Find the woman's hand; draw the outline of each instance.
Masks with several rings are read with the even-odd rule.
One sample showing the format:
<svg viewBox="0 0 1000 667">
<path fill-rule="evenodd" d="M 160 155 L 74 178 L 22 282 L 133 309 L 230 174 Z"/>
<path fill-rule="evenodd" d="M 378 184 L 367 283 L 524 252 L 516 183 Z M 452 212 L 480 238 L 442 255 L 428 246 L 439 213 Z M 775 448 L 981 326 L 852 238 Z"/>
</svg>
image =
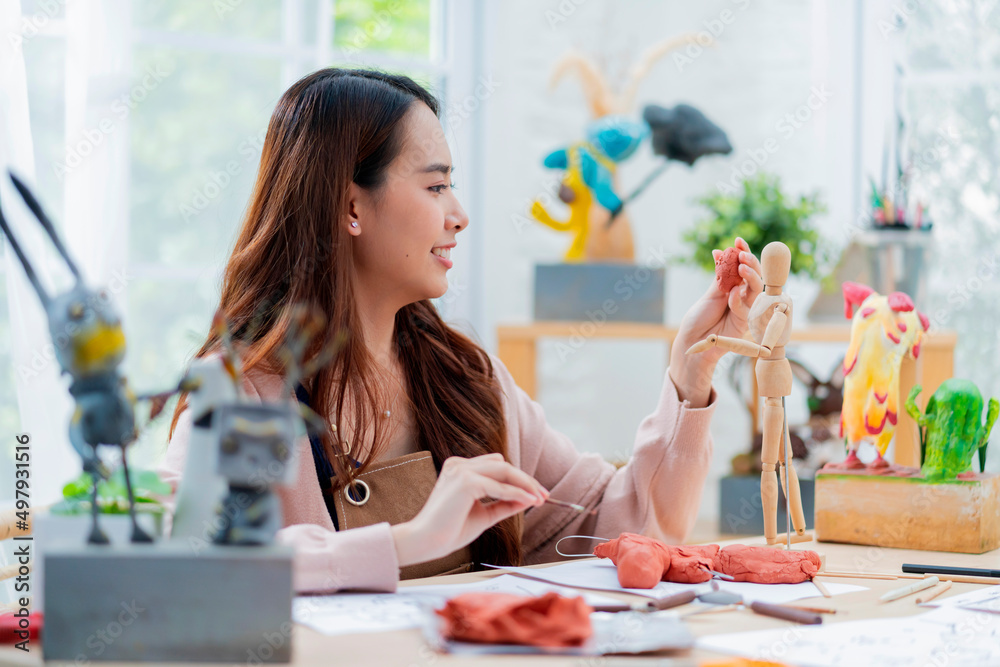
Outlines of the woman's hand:
<svg viewBox="0 0 1000 667">
<path fill-rule="evenodd" d="M 445 461 L 438 479 L 426 503 L 416 517 L 409 521 L 392 527 L 399 565 L 403 566 L 425 562 L 442 557 L 469 544 L 493 525 L 528 508 L 543 503 L 549 492 L 532 477 L 506 461 L 500 453 L 493 453 L 472 458 L 452 457 Z M 485 498 L 493 499 L 489 502 L 481 502 Z"/>
<path fill-rule="evenodd" d="M 741 238 L 737 238 L 734 245 L 739 252 L 738 273 L 744 280 L 725 294 L 714 279 L 708 290 L 687 312 L 681 323 L 679 331 L 671 350 L 670 375 L 682 400 L 689 400 L 696 408 L 707 405 L 711 389 L 711 378 L 718 361 L 726 352 L 714 347 L 702 353 L 688 356 L 684 354 L 690 346 L 712 334 L 737 338 L 742 338 L 748 329 L 748 313 L 753 302 L 764 289 L 759 260 L 752 253 L 747 243 Z M 713 255 L 717 260 L 722 250 L 713 250 Z"/>
</svg>

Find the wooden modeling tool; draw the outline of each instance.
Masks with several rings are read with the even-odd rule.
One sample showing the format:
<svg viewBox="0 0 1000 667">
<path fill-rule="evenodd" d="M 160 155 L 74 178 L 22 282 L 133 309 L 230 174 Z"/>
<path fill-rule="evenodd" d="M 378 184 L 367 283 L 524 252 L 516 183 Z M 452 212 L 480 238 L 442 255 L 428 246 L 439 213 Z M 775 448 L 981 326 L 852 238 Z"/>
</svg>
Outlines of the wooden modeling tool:
<svg viewBox="0 0 1000 667">
<path fill-rule="evenodd" d="M 828 571 L 823 571 L 815 573 L 814 577 L 822 576 L 826 577 L 839 578 L 875 579 L 878 580 L 897 580 L 899 577 L 895 575 L 884 573 L 863 573 L 859 572 L 855 573 L 850 572 Z"/>
<path fill-rule="evenodd" d="M 932 576 L 900 588 L 895 589 L 886 593 L 879 598 L 879 602 L 890 602 L 923 590 L 933 587 L 940 582 L 937 576 Z"/>
<path fill-rule="evenodd" d="M 830 598 L 832 596 L 829 590 L 819 581 L 813 579 L 812 582 L 824 597 Z"/>
<path fill-rule="evenodd" d="M 915 599 L 915 603 L 920 604 L 928 602 L 936 598 L 951 588 L 953 582 L 949 581 L 945 581 L 923 595 Z"/>
<path fill-rule="evenodd" d="M 794 605 L 790 605 L 791 607 L 805 611 L 820 614 L 834 614 L 838 613 L 836 609 L 821 607 L 817 607 Z"/>
</svg>

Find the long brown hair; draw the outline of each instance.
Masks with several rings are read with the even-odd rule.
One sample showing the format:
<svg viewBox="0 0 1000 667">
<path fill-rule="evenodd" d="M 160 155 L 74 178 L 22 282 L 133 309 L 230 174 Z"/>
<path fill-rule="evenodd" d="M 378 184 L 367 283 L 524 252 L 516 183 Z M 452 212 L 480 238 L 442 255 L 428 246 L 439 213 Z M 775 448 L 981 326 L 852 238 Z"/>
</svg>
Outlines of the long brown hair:
<svg viewBox="0 0 1000 667">
<path fill-rule="evenodd" d="M 280 99 L 269 122 L 255 186 L 234 249 L 224 271 L 219 308 L 240 347 L 244 373 L 259 368 L 269 373 L 284 373 L 277 355 L 288 331 L 292 304 L 306 304 L 321 311 L 328 322 L 324 336 L 318 336 L 306 359 L 311 359 L 341 331 L 348 337 L 333 361 L 302 382 L 310 394 L 310 404 L 329 426 L 339 431 L 346 416 L 354 434 L 351 451 L 355 459 L 362 450 L 360 443 L 372 443 L 360 466 L 363 471 L 386 447 L 387 435 L 377 416 L 390 397 L 378 381 L 376 364 L 360 337 L 360 316 L 354 298 L 355 280 L 350 237 L 343 224 L 351 181 L 377 194 L 387 177 L 387 168 L 400 152 L 404 129 L 402 119 L 412 104 L 421 102 L 440 114 L 436 99 L 408 77 L 369 70 L 325 69 L 309 74 L 291 86 Z M 432 302 L 423 300 L 403 307 L 395 317 L 395 344 L 412 404 L 419 446 L 431 452 L 438 470 L 448 456 L 470 457 L 497 452 L 507 457 L 506 426 L 500 389 L 489 357 L 481 347 L 443 322 Z M 475 561 L 519 565 L 522 555 L 519 514 L 492 527 L 471 545 Z M 344 488 L 353 472 L 335 452 L 332 435 L 322 435 L 323 445 L 336 471 L 336 488 Z M 196 358 L 221 349 L 219 335 L 211 331 Z M 187 402 L 183 394 L 174 411 L 170 437 Z M 353 398 L 344 409 L 348 393 Z"/>
</svg>

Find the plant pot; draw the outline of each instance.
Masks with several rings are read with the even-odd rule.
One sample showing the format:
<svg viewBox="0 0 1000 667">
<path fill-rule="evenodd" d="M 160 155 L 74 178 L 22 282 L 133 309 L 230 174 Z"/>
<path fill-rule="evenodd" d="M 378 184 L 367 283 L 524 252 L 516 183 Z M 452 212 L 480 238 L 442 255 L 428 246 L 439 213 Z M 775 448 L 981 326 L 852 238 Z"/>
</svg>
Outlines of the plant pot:
<svg viewBox="0 0 1000 667">
<path fill-rule="evenodd" d="M 730 475 L 720 479 L 719 532 L 724 535 L 763 535 L 764 528 L 759 476 L 738 476 Z M 800 491 L 807 529 L 812 529 L 814 517 L 814 479 L 799 479 Z M 784 533 L 786 525 L 784 491 L 779 482 L 778 525 L 778 533 Z"/>
<path fill-rule="evenodd" d="M 926 283 L 927 265 L 926 257 L 927 249 L 934 240 L 930 229 L 886 229 L 884 230 L 868 230 L 858 234 L 857 241 L 867 252 L 871 282 L 870 286 L 880 293 L 886 295 L 898 291 L 908 294 L 918 306 L 924 303 L 927 295 Z"/>
<path fill-rule="evenodd" d="M 84 545 L 89 535 L 91 524 L 91 514 L 67 515 L 37 512 L 33 518 L 32 595 L 33 610 L 42 611 L 44 576 L 43 558 L 46 550 L 55 547 Z M 129 541 L 131 534 L 131 521 L 128 514 L 100 514 L 99 525 L 113 544 L 123 544 Z M 162 537 L 163 512 L 142 511 L 137 514 L 139 526 L 155 539 Z"/>
</svg>

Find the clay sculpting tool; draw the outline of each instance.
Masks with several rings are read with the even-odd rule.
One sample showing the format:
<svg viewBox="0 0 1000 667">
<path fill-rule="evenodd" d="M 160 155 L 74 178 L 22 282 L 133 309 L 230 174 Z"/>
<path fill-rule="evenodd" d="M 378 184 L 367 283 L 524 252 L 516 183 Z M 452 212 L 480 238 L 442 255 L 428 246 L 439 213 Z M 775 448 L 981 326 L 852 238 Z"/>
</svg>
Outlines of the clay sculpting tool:
<svg viewBox="0 0 1000 667">
<path fill-rule="evenodd" d="M 950 589 L 952 585 L 952 581 L 945 581 L 929 591 L 925 594 L 922 595 L 915 600 L 915 604 L 922 604 L 934 599 Z"/>
<path fill-rule="evenodd" d="M 931 576 L 906 586 L 887 592 L 879 598 L 880 602 L 890 602 L 923 590 L 933 587 L 939 583 L 939 579 L 935 576 Z"/>
</svg>

